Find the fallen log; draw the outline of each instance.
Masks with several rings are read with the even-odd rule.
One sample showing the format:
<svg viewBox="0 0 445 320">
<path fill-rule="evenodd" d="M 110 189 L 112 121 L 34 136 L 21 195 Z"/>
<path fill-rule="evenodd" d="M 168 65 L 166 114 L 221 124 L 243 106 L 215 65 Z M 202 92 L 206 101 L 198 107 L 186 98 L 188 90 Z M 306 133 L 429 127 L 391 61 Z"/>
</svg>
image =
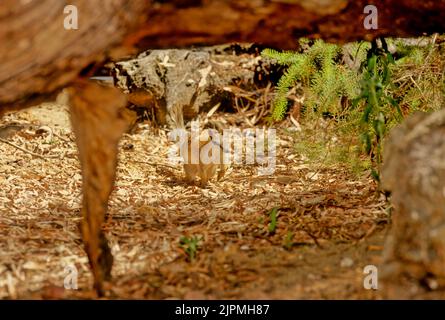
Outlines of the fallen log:
<svg viewBox="0 0 445 320">
<path fill-rule="evenodd" d="M 195 50 L 181 49 L 150 50 L 142 53 L 136 58 L 116 63 L 112 71 L 115 85 L 129 95 L 130 102 L 137 106 L 155 110 L 157 122 L 175 128 L 184 127 L 184 121 L 191 120 L 201 112 L 208 111 L 217 104 L 233 105 L 233 94 L 230 86 L 236 85 L 251 89 L 256 85 L 267 85 L 270 72 L 282 68 L 269 59 L 261 58 L 259 48 L 253 45 L 235 46 L 219 46 L 199 48 Z"/>
</svg>

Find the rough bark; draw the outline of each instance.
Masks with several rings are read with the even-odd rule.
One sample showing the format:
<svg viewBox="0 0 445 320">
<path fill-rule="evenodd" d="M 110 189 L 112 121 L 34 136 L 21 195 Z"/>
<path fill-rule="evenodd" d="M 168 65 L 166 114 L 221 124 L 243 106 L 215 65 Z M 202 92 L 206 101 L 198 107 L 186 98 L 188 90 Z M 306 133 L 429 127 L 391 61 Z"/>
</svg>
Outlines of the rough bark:
<svg viewBox="0 0 445 320">
<path fill-rule="evenodd" d="M 113 45 L 120 44 L 124 36 L 133 27 L 141 22 L 146 2 L 137 0 L 110 0 L 104 1 L 74 0 L 69 2 L 78 8 L 79 23 L 77 30 L 65 30 L 64 25 L 64 11 L 65 1 L 55 0 L 24 1 L 8 0 L 1 0 L 0 8 L 0 114 L 7 108 L 18 108 L 22 105 L 38 102 L 46 98 L 78 77 L 82 70 L 87 74 L 89 67 L 94 70 L 94 63 L 101 60 L 105 54 Z"/>
<path fill-rule="evenodd" d="M 389 280 L 398 280 L 404 275 L 427 283 L 433 290 L 440 286 L 445 286 L 445 138 L 445 109 L 431 114 L 416 114 L 411 117 L 401 126 L 393 130 L 385 146 L 384 163 L 382 170 L 382 187 L 391 192 L 391 201 L 394 206 L 394 212 L 392 216 L 392 227 L 385 246 L 385 257 L 383 277 Z"/>
<path fill-rule="evenodd" d="M 116 86 L 130 94 L 130 102 L 136 106 L 155 109 L 157 121 L 162 124 L 167 124 L 171 127 L 178 128 L 184 127 L 184 120 L 189 120 L 193 118 L 200 112 L 209 110 L 218 103 L 229 104 L 233 96 L 229 91 L 228 87 L 236 82 L 249 86 L 259 82 L 259 75 L 262 75 L 261 82 L 266 83 L 267 74 L 271 68 L 279 68 L 269 59 L 262 59 L 256 46 L 216 46 L 193 50 L 181 49 L 151 50 L 143 53 L 134 59 L 116 63 L 113 72 Z"/>
</svg>

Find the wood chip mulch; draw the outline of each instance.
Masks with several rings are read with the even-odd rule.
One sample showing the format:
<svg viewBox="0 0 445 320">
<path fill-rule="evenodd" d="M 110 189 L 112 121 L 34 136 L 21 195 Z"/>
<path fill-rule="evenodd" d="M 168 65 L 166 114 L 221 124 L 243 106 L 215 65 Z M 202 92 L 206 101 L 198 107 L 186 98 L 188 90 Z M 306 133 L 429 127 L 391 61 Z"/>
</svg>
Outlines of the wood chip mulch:
<svg viewBox="0 0 445 320">
<path fill-rule="evenodd" d="M 126 134 L 121 141 L 116 184 L 109 205 L 109 216 L 104 227 L 115 259 L 112 284 L 108 293 L 108 298 L 183 298 L 187 299 L 236 298 L 375 298 L 376 294 L 365 291 L 362 285 L 363 266 L 380 261 L 383 235 L 388 221 L 384 200 L 376 196 L 374 183 L 367 177 L 355 179 L 343 168 L 307 164 L 295 151 L 293 137 L 279 128 L 277 139 L 277 167 L 273 176 L 257 176 L 255 165 L 232 165 L 221 181 L 212 181 L 205 189 L 185 183 L 181 165 L 171 165 L 167 158 L 170 145 L 165 130 L 155 130 L 141 123 L 132 135 Z M 26 119 L 14 113 L 1 119 L 0 126 L 16 125 L 23 126 L 3 136 L 9 143 L 0 143 L 0 298 L 94 298 L 91 276 L 79 233 L 81 194 L 81 175 L 73 134 L 68 127 L 55 127 Z M 78 271 L 78 290 L 63 290 L 68 265 L 75 265 Z M 199 238 L 196 257 L 192 262 L 180 242 L 181 237 Z M 278 208 L 275 229 L 271 227 L 271 209 Z"/>
</svg>

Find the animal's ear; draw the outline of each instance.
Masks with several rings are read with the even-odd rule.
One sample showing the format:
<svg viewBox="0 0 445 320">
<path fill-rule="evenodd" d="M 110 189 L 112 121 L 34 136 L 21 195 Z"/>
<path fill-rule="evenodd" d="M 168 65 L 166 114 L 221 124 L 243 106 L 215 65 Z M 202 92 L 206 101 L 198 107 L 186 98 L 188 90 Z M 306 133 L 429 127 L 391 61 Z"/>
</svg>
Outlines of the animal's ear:
<svg viewBox="0 0 445 320">
<path fill-rule="evenodd" d="M 217 129 L 212 128 L 210 129 L 205 130 L 208 131 L 208 135 L 213 139 L 216 138 L 220 138 L 220 134 Z"/>
<path fill-rule="evenodd" d="M 199 140 L 202 141 L 209 141 L 211 136 L 209 133 L 209 130 L 205 129 L 206 130 L 202 130 L 201 134 L 200 132 Z"/>
</svg>

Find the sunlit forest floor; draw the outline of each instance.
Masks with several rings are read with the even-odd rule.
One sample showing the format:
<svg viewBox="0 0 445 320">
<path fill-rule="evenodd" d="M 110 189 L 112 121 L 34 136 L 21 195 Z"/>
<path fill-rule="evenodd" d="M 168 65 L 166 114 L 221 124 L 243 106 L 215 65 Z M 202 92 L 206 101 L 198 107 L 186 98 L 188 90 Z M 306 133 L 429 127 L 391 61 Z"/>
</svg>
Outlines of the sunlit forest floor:
<svg viewBox="0 0 445 320">
<path fill-rule="evenodd" d="M 376 185 L 368 174 L 354 175 L 344 166 L 310 162 L 295 149 L 296 142 L 284 123 L 277 127 L 277 162 L 275 174 L 268 176 L 258 176 L 256 165 L 232 165 L 221 181 L 212 180 L 206 188 L 186 184 L 181 165 L 171 165 L 167 158 L 170 145 L 164 130 L 140 124 L 132 134 L 126 134 L 121 142 L 116 184 L 109 205 L 109 215 L 104 226 L 115 260 L 107 298 L 178 299 L 375 299 L 387 297 L 385 287 L 380 285 L 378 290 L 366 290 L 363 285 L 365 265 L 378 265 L 382 260 L 384 238 L 390 224 L 385 198 L 376 191 Z M 80 237 L 81 176 L 74 137 L 70 129 L 66 107 L 54 105 L 43 105 L 43 107 L 4 117 L 0 125 L 20 124 L 26 128 L 2 134 L 15 147 L 0 141 L 0 298 L 94 298 L 91 275 Z M 429 293 L 408 282 L 398 297 L 444 297 L 440 292 Z M 78 269 L 78 290 L 64 289 L 65 267 L 73 265 Z M 186 245 L 180 245 L 183 237 L 197 242 L 196 256 L 193 260 Z M 276 226 L 271 213 L 277 207 Z"/>
</svg>

